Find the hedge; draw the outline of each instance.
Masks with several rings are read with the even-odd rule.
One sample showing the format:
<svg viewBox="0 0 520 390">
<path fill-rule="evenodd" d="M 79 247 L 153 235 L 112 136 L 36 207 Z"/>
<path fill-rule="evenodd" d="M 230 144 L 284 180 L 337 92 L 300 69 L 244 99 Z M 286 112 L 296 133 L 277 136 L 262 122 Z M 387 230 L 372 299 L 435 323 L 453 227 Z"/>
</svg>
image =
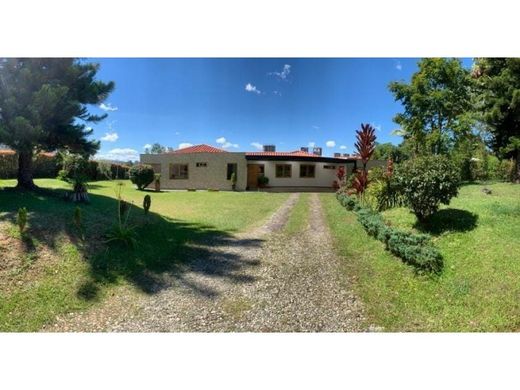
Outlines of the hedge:
<svg viewBox="0 0 520 390">
<path fill-rule="evenodd" d="M 57 156 L 44 153 L 37 155 L 33 162 L 33 176 L 36 178 L 52 178 L 56 177 L 59 170 Z M 17 177 L 18 165 L 18 156 L 16 153 L 8 152 L 0 153 L 0 179 L 9 179 Z"/>
<path fill-rule="evenodd" d="M 443 259 L 438 249 L 432 246 L 430 236 L 426 234 L 417 234 L 397 229 L 390 226 L 386 225 L 381 214 L 366 208 L 361 207 L 356 197 L 348 195 L 344 193 L 337 193 L 337 199 L 347 210 L 352 211 L 357 215 L 358 220 L 368 234 L 377 239 L 385 244 L 385 248 L 395 255 L 401 258 L 404 262 L 413 266 L 420 272 L 440 273 L 443 268 Z"/>
<path fill-rule="evenodd" d="M 112 179 L 128 179 L 129 166 L 115 163 L 91 160 L 88 162 L 87 175 L 89 181 L 94 181 Z M 43 153 L 36 156 L 33 162 L 33 178 L 56 178 L 61 167 L 61 162 L 57 155 L 52 155 L 47 153 Z M 11 179 L 17 177 L 18 163 L 18 158 L 17 154 L 10 151 L 2 151 L 0 154 L 0 179 Z M 99 165 L 105 165 L 108 175 L 102 172 Z"/>
</svg>

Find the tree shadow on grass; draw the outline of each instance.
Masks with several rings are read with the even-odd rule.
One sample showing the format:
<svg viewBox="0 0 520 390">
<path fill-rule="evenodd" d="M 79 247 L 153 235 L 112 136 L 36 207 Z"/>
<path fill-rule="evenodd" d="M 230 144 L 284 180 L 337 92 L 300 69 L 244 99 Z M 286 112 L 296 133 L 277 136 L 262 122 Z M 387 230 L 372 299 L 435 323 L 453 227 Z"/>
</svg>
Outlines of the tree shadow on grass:
<svg viewBox="0 0 520 390">
<path fill-rule="evenodd" d="M 465 232 L 470 231 L 476 228 L 478 219 L 478 215 L 465 210 L 460 209 L 446 208 L 438 211 L 423 222 L 416 222 L 414 226 L 419 231 L 437 236 L 447 232 Z"/>
<path fill-rule="evenodd" d="M 210 279 L 224 279 L 233 283 L 251 283 L 256 279 L 248 272 L 260 262 L 244 255 L 246 249 L 260 246 L 263 240 L 251 239 L 239 239 L 210 225 L 194 223 L 168 218 L 156 213 L 145 215 L 142 209 L 134 205 L 130 206 L 129 223 L 135 227 L 138 243 L 133 249 L 122 244 L 106 243 L 104 235 L 116 220 L 118 203 L 114 198 L 90 193 L 90 204 L 79 204 L 82 209 L 85 240 L 81 239 L 72 221 L 73 214 L 76 204 L 62 200 L 62 190 L 27 193 L 5 192 L 0 190 L 1 218 L 15 222 L 18 207 L 28 207 L 30 227 L 25 234 L 50 247 L 57 249 L 64 234 L 88 261 L 88 275 L 80 275 L 84 280 L 78 288 L 77 296 L 86 300 L 96 300 L 103 285 L 115 284 L 125 281 L 130 283 L 145 293 L 153 294 L 175 284 L 179 284 L 199 295 L 212 298 L 220 294 L 215 289 L 200 282 L 201 278 L 192 278 L 198 274 Z"/>
</svg>

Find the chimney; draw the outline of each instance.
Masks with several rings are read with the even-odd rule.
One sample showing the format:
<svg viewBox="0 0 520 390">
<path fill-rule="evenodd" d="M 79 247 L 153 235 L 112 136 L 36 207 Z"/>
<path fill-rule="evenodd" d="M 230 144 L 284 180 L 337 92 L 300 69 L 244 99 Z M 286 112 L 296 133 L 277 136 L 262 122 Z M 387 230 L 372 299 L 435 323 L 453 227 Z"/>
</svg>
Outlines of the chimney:
<svg viewBox="0 0 520 390">
<path fill-rule="evenodd" d="M 314 147 L 313 150 L 313 154 L 319 156 L 323 155 L 322 154 L 322 148 L 320 147 Z"/>
<path fill-rule="evenodd" d="M 263 151 L 266 152 L 275 152 L 276 148 L 275 145 L 263 145 Z"/>
<path fill-rule="evenodd" d="M 302 147 L 301 146 L 300 151 L 308 153 L 309 152 L 309 148 L 307 147 Z"/>
<path fill-rule="evenodd" d="M 341 153 L 335 152 L 334 155 L 335 158 L 340 157 L 341 157 Z"/>
</svg>

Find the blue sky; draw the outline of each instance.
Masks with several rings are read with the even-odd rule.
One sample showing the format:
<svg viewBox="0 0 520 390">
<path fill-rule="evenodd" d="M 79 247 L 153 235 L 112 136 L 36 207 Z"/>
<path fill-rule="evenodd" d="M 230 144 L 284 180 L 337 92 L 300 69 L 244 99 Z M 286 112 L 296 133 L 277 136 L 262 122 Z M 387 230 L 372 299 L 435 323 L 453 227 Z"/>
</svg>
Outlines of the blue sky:
<svg viewBox="0 0 520 390">
<path fill-rule="evenodd" d="M 144 59 L 102 58 L 88 60 L 102 64 L 98 77 L 102 80 L 113 80 L 116 84 L 115 90 L 101 107 L 94 107 L 92 111 L 109 113 L 108 118 L 94 126 L 94 137 L 101 140 L 101 148 L 98 157 L 118 160 L 138 159 L 138 154 L 143 152 L 145 145 L 156 142 L 176 148 L 192 144 L 204 143 L 225 148 L 230 151 L 255 151 L 262 144 L 275 144 L 278 151 L 291 151 L 303 146 L 322 146 L 325 155 L 341 152 L 352 153 L 356 130 L 363 123 L 372 123 L 376 128 L 378 142 L 400 143 L 400 138 L 391 134 L 398 126 L 392 122 L 393 116 L 402 109 L 400 103 L 395 102 L 387 87 L 394 80 L 408 80 L 417 69 L 417 59 L 316 59 L 310 58 L 234 59 Z M 466 59 L 463 64 L 470 66 L 472 61 Z"/>
</svg>

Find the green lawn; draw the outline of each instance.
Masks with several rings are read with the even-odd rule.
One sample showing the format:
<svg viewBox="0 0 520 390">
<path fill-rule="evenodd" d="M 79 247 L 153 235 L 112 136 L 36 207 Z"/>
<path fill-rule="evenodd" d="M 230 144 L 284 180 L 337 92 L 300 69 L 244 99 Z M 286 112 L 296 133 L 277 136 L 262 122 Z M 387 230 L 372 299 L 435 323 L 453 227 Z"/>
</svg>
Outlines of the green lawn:
<svg viewBox="0 0 520 390">
<path fill-rule="evenodd" d="M 75 205 L 59 198 L 67 184 L 53 179 L 36 180 L 39 187 L 53 189 L 47 194 L 20 193 L 7 189 L 0 189 L 0 249 L 3 258 L 0 267 L 0 331 L 34 331 L 64 312 L 84 309 L 101 300 L 111 287 L 125 284 L 145 293 L 152 293 L 161 288 L 160 275 L 166 273 L 181 277 L 178 265 L 194 257 L 207 255 L 196 243 L 223 240 L 232 233 L 246 230 L 261 223 L 287 199 L 287 194 L 227 192 L 143 192 L 135 190 L 129 181 L 125 182 L 122 198 L 133 203 L 129 220 L 136 228 L 139 243 L 134 251 L 121 245 L 108 245 L 104 243 L 104 234 L 116 220 L 117 204 L 115 197 L 116 182 L 110 181 L 91 183 L 89 191 L 92 203 L 82 206 L 85 236 L 84 242 L 72 221 Z M 30 213 L 27 233 L 21 238 L 15 224 L 16 211 L 25 205 Z M 145 194 L 150 194 L 152 199 L 151 214 L 146 218 L 142 209 L 142 201 Z M 1 180 L 0 188 L 14 186 L 14 180 Z"/>
<path fill-rule="evenodd" d="M 291 235 L 298 234 L 305 230 L 306 226 L 308 223 L 309 207 L 310 195 L 307 193 L 302 193 L 290 214 L 287 223 L 284 228 L 284 232 Z"/>
<path fill-rule="evenodd" d="M 338 250 L 345 257 L 345 272 L 355 280 L 355 288 L 365 303 L 371 320 L 389 331 L 512 331 L 520 329 L 520 185 L 498 183 L 485 186 L 493 191 L 492 196 L 482 193 L 483 185 L 467 185 L 462 188 L 458 197 L 447 207 L 443 207 L 427 226 L 417 226 L 415 216 L 402 208 L 390 210 L 383 214 L 386 220 L 398 227 L 431 233 L 434 243 L 440 250 L 444 258 L 445 266 L 443 273 L 437 277 L 416 276 L 411 268 L 384 250 L 383 244 L 367 236 L 354 215 L 341 207 L 333 195 L 322 195 L 327 217 L 333 232 Z"/>
</svg>

